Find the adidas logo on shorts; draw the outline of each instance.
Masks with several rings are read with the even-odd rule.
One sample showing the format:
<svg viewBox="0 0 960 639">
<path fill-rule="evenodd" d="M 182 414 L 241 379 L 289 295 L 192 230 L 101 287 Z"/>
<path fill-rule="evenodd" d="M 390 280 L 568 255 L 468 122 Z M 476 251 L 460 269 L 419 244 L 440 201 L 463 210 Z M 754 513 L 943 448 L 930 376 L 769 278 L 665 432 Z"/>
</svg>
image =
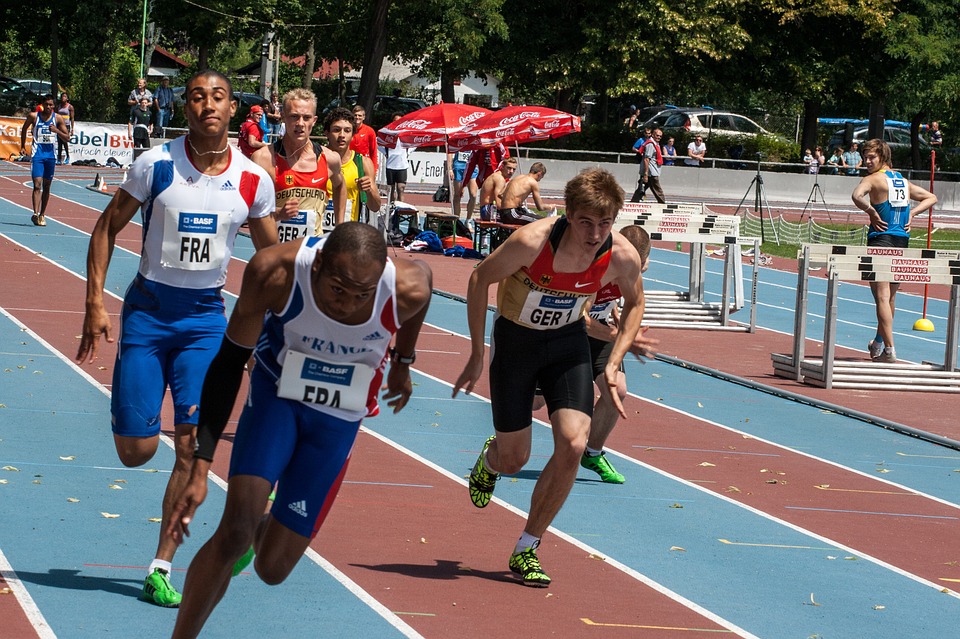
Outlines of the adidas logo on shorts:
<svg viewBox="0 0 960 639">
<path fill-rule="evenodd" d="M 296 502 L 291 503 L 288 505 L 289 509 L 303 517 L 307 516 L 306 508 L 306 504 L 305 500 L 301 500 Z"/>
</svg>

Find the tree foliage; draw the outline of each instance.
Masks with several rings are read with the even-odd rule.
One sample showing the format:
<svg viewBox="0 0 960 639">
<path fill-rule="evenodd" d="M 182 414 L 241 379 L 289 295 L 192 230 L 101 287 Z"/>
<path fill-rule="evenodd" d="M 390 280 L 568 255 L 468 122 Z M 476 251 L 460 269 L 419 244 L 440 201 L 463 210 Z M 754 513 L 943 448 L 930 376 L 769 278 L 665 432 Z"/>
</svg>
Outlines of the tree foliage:
<svg viewBox="0 0 960 639">
<path fill-rule="evenodd" d="M 371 98 L 377 93 L 379 65 L 383 56 L 412 65 L 426 76 L 441 79 L 443 99 L 452 100 L 452 81 L 471 71 L 499 77 L 502 101 L 551 104 L 571 111 L 585 93 L 643 103 L 707 104 L 757 115 L 757 110 L 804 116 L 804 141 L 815 140 L 817 115 L 865 116 L 869 105 L 886 104 L 886 116 L 919 122 L 941 119 L 948 139 L 957 135 L 949 123 L 960 121 L 960 7 L 955 0 L 620 0 L 601 5 L 574 0 L 343 0 L 149 0 L 160 44 L 190 62 L 191 71 L 208 65 L 228 73 L 259 59 L 263 33 L 275 29 L 283 54 L 294 57 L 314 51 L 316 60 L 337 60 L 365 72 L 364 94 Z M 139 72 L 139 51 L 129 46 L 140 39 L 143 3 L 115 0 L 50 0 L 31 8 L 31 20 L 22 20 L 19 6 L 0 7 L 0 67 L 7 76 L 51 78 L 55 65 L 58 82 L 68 89 L 82 119 L 121 120 L 126 114 L 125 99 Z M 310 76 L 314 63 L 301 72 L 283 67 L 281 90 Z M 59 45 L 57 57 L 51 56 L 54 37 Z"/>
<path fill-rule="evenodd" d="M 913 0 L 900 4 L 900 10 L 884 29 L 884 62 L 892 71 L 883 92 L 891 111 L 902 113 L 912 122 L 912 162 L 914 169 L 924 165 L 917 140 L 919 125 L 927 120 L 947 119 L 960 123 L 960 67 L 957 63 L 956 51 L 960 48 L 960 7 L 953 0 Z"/>
<path fill-rule="evenodd" d="M 388 45 L 388 54 L 391 58 L 412 62 L 416 70 L 431 78 L 441 79 L 441 98 L 448 103 L 454 101 L 453 82 L 471 72 L 484 72 L 493 70 L 485 54 L 485 46 L 491 37 L 507 38 L 507 25 L 501 12 L 505 0 L 398 0 L 388 20 L 390 39 Z"/>
</svg>

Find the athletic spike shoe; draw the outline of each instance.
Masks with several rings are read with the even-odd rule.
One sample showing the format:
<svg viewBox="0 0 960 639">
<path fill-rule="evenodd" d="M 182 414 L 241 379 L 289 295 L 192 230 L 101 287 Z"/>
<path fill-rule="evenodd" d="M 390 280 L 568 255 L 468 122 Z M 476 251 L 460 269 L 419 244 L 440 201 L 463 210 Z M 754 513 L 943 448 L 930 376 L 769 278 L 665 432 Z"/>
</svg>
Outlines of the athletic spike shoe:
<svg viewBox="0 0 960 639">
<path fill-rule="evenodd" d="M 871 359 L 876 360 L 883 354 L 884 348 L 884 342 L 878 342 L 875 340 L 871 340 L 868 344 L 868 349 Z"/>
<path fill-rule="evenodd" d="M 241 558 L 237 560 L 232 569 L 232 576 L 238 576 L 253 560 L 255 555 L 255 551 L 252 545 L 244 554 Z"/>
<path fill-rule="evenodd" d="M 614 469 L 603 453 L 597 456 L 590 456 L 585 451 L 580 460 L 581 466 L 598 474 L 603 483 L 622 484 L 625 482 L 625 477 Z"/>
<path fill-rule="evenodd" d="M 181 594 L 176 591 L 170 582 L 168 572 L 160 568 L 155 568 L 153 572 L 145 579 L 140 599 L 152 602 L 157 605 L 163 607 L 174 608 L 178 607 L 181 601 Z"/>
<path fill-rule="evenodd" d="M 528 548 L 528 549 L 512 554 L 509 561 L 509 567 L 511 571 L 521 577 L 525 586 L 544 588 L 550 585 L 551 580 L 542 569 L 540 562 L 536 554 L 535 548 Z"/>
<path fill-rule="evenodd" d="M 483 461 L 484 455 L 489 447 L 490 443 L 495 439 L 495 435 L 487 439 L 475 464 L 471 472 L 468 483 L 470 498 L 475 507 L 482 508 L 487 506 L 492 496 L 496 483 L 500 476 L 498 473 L 489 472 L 486 468 Z"/>
</svg>

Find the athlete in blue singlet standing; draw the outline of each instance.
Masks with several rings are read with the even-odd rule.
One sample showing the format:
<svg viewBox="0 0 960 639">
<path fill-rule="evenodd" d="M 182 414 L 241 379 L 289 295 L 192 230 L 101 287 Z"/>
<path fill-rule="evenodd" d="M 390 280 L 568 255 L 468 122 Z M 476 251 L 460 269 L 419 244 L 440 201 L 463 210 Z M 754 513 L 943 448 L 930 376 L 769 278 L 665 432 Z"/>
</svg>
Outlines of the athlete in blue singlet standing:
<svg viewBox="0 0 960 639">
<path fill-rule="evenodd" d="M 32 202 L 33 208 L 32 223 L 37 226 L 46 226 L 45 214 L 56 163 L 56 140 L 69 141 L 69 128 L 62 116 L 54 112 L 55 106 L 53 95 L 48 94 L 43 96 L 41 103 L 42 110 L 29 113 L 21 129 L 21 155 L 26 155 L 26 136 L 28 128 L 33 128 L 31 175 L 33 182 Z"/>
<path fill-rule="evenodd" d="M 931 208 L 937 201 L 936 196 L 906 179 L 891 168 L 891 151 L 887 143 L 878 139 L 871 139 L 863 145 L 863 158 L 867 173 L 852 194 L 854 204 L 869 215 L 870 225 L 868 236 L 868 246 L 904 248 L 908 246 L 910 223 L 915 216 Z M 868 345 L 869 353 L 873 361 L 891 363 L 896 361 L 893 332 L 893 320 L 895 309 L 895 296 L 900 284 L 888 282 L 871 282 L 870 286 L 875 300 L 878 324 L 876 336 Z M 910 201 L 918 201 L 917 205 L 911 208 Z"/>
</svg>

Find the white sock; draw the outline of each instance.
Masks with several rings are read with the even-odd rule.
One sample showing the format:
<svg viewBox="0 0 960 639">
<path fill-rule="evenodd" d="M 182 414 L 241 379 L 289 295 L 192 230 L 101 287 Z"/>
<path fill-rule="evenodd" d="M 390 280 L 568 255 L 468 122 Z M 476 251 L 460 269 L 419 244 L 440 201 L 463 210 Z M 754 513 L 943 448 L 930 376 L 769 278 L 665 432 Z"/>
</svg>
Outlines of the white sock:
<svg viewBox="0 0 960 639">
<path fill-rule="evenodd" d="M 540 538 L 532 535 L 524 531 L 520 537 L 515 547 L 514 554 L 525 550 L 529 548 L 536 548 L 540 542 Z"/>
<path fill-rule="evenodd" d="M 149 566 L 147 575 L 149 575 L 153 573 L 155 569 L 159 568 L 165 571 L 170 574 L 172 570 L 172 562 L 154 558 Z"/>
<path fill-rule="evenodd" d="M 598 450 L 594 449 L 593 449 L 588 446 L 587 448 L 586 446 L 586 454 L 590 457 L 594 457 L 599 456 L 603 453 L 603 449 L 602 448 Z"/>
<path fill-rule="evenodd" d="M 497 471 L 491 467 L 488 457 L 489 453 L 489 447 L 483 454 L 483 464 L 487 471 L 493 474 L 498 474 L 498 471 Z"/>
</svg>

